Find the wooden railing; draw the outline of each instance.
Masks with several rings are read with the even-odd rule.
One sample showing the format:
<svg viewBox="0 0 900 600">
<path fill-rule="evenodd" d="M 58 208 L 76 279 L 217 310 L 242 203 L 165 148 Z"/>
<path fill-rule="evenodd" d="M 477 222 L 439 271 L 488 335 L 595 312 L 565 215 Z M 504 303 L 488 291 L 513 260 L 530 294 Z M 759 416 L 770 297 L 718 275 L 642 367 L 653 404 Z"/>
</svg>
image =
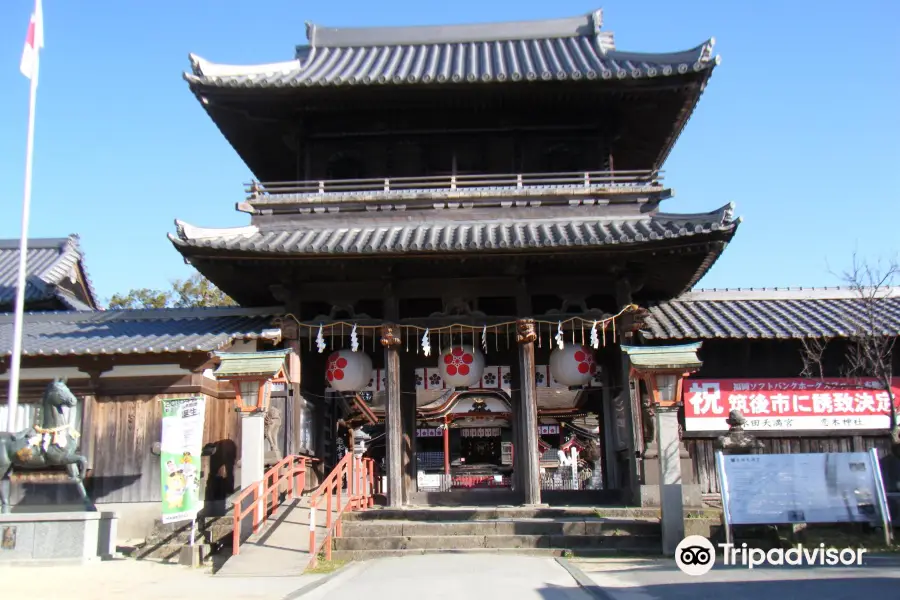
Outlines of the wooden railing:
<svg viewBox="0 0 900 600">
<path fill-rule="evenodd" d="M 375 467 L 372 459 L 358 457 L 352 453 L 347 453 L 317 489 L 311 494 L 309 502 L 309 539 L 310 567 L 316 567 L 319 552 L 324 548 L 325 559 L 330 561 L 332 554 L 332 540 L 342 536 L 342 517 L 345 511 L 363 509 L 373 506 L 376 487 Z M 325 511 L 325 534 L 322 541 L 316 542 L 317 512 L 324 499 Z M 346 501 L 344 501 L 343 489 L 346 482 Z M 337 503 L 337 511 L 334 515 L 333 501 Z"/>
<path fill-rule="evenodd" d="M 239 555 L 243 520 L 252 514 L 253 522 L 252 532 L 256 534 L 267 521 L 269 517 L 281 504 L 281 494 L 285 492 L 287 500 L 299 497 L 302 493 L 309 463 L 319 460 L 294 454 L 286 457 L 266 472 L 262 480 L 242 490 L 234 499 L 233 512 L 233 555 Z M 245 500 L 252 495 L 253 500 L 248 506 L 244 507 Z"/>
<path fill-rule="evenodd" d="M 591 188 L 660 186 L 664 173 L 659 170 L 632 170 L 628 171 L 597 171 L 554 173 L 492 174 L 464 174 L 433 176 L 330 180 L 253 182 L 245 184 L 248 200 L 252 201 L 265 196 L 292 195 L 317 195 L 333 193 L 434 191 L 451 191 L 469 188 L 499 188 L 520 189 L 542 187 L 580 187 Z"/>
</svg>

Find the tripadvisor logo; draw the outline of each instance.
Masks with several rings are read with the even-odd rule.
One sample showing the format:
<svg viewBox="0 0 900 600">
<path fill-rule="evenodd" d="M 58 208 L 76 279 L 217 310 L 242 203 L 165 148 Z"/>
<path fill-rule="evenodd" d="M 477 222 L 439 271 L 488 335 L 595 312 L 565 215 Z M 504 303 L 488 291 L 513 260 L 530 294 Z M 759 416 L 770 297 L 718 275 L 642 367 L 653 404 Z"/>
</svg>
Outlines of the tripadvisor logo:
<svg viewBox="0 0 900 600">
<path fill-rule="evenodd" d="M 706 537 L 694 535 L 685 538 L 676 546 L 675 557 L 676 563 L 680 570 L 691 576 L 700 576 L 709 572 L 715 563 L 716 553 L 713 545 Z"/>
<path fill-rule="evenodd" d="M 786 550 L 780 548 L 767 551 L 759 548 L 750 548 L 744 542 L 739 548 L 732 544 L 719 544 L 724 565 L 741 565 L 751 569 L 762 565 L 775 566 L 789 565 L 794 566 L 861 566 L 866 549 L 843 548 L 845 549 L 826 548 L 824 544 L 811 548 L 800 545 Z M 687 536 L 676 548 L 675 561 L 680 570 L 691 576 L 699 576 L 708 573 L 716 562 L 716 548 L 705 536 Z"/>
</svg>

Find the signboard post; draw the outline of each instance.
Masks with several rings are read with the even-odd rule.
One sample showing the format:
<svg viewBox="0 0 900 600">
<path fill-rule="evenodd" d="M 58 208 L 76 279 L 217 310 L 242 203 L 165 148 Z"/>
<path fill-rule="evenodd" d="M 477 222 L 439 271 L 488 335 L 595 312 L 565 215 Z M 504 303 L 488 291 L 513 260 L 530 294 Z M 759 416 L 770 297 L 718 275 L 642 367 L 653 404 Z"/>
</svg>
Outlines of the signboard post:
<svg viewBox="0 0 900 600">
<path fill-rule="evenodd" d="M 867 523 L 884 528 L 885 542 L 890 546 L 892 534 L 890 518 L 877 454 L 874 449 L 868 453 L 772 454 L 762 455 L 725 455 L 720 451 L 716 453 L 716 464 L 721 488 L 727 543 L 733 543 L 733 525 L 770 525 L 805 523 Z"/>
<path fill-rule="evenodd" d="M 163 400 L 161 454 L 162 523 L 170 523 L 188 520 L 196 521 L 196 517 L 203 505 L 199 492 L 199 485 L 205 412 L 205 399 L 201 397 Z"/>
</svg>

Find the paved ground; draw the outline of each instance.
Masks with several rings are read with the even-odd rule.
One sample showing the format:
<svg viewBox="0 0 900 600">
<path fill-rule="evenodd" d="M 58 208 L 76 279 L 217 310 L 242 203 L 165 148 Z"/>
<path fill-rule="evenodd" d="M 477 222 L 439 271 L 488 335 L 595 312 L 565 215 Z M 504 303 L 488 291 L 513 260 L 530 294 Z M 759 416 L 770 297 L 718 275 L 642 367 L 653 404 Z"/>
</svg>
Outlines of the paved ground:
<svg viewBox="0 0 900 600">
<path fill-rule="evenodd" d="M 219 600 L 280 600 L 289 594 L 321 578 L 321 574 L 295 577 L 220 577 L 208 574 L 205 570 L 193 570 L 177 565 L 165 565 L 153 562 L 123 559 L 88 564 L 84 566 L 46 567 L 35 566 L 17 567 L 0 566 L 0 579 L 3 583 L 2 598 L 16 599 L 61 598 L 68 600 L 180 600 L 204 598 Z"/>
<path fill-rule="evenodd" d="M 671 560 L 602 559 L 570 561 L 596 585 L 586 592 L 564 568 L 552 558 L 485 554 L 433 554 L 353 563 L 330 580 L 319 574 L 292 577 L 212 576 L 206 571 L 145 561 L 120 560 L 65 567 L 0 567 L 0 581 L 4 582 L 3 598 L 43 598 L 61 594 L 68 600 L 183 600 L 209 597 L 218 600 L 356 600 L 360 598 L 497 600 L 747 600 L 886 600 L 900 597 L 900 559 L 872 560 L 862 568 L 832 567 L 807 568 L 776 567 L 752 569 L 718 566 L 705 576 L 693 578 L 680 572 Z M 297 592 L 317 582 L 321 585 L 299 596 Z"/>
<path fill-rule="evenodd" d="M 310 593 L 302 596 L 302 600 L 358 600 L 362 598 L 390 598 L 394 600 L 438 600 L 442 599 L 465 600 L 591 600 L 591 596 L 582 590 L 568 572 L 551 558 L 487 554 L 433 554 L 373 560 L 354 564 L 349 569 Z"/>
<path fill-rule="evenodd" d="M 750 569 L 717 564 L 707 575 L 692 577 L 682 573 L 675 565 L 673 560 L 576 560 L 572 562 L 600 587 L 608 600 L 810 600 L 850 600 L 892 598 L 900 598 L 900 561 L 893 559 L 871 559 L 862 567 L 771 567 Z"/>
</svg>

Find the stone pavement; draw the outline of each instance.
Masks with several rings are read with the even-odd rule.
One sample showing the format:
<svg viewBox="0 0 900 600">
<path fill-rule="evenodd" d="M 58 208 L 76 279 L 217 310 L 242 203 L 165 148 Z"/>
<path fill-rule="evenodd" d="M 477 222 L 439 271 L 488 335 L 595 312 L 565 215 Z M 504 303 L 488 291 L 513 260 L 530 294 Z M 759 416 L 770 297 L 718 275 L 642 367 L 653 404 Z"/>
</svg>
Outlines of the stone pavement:
<svg viewBox="0 0 900 600">
<path fill-rule="evenodd" d="M 482 554 L 436 554 L 377 559 L 353 564 L 346 570 L 314 590 L 302 596 L 302 600 L 358 600 L 362 598 L 389 598 L 393 600 L 450 600 L 592 600 L 590 595 L 583 591 L 570 574 L 552 558 L 503 555 L 486 553 Z"/>
<path fill-rule="evenodd" d="M 671 559 L 580 559 L 570 561 L 599 587 L 593 590 L 595 597 L 610 600 L 752 600 L 781 598 L 793 600 L 858 600 L 862 598 L 900 598 L 900 560 L 896 557 L 876 558 L 866 559 L 863 567 L 806 567 L 778 566 L 749 569 L 745 567 L 718 564 L 706 575 L 694 577 L 682 573 Z"/>
<path fill-rule="evenodd" d="M 3 583 L 2 598 L 16 599 L 63 598 L 70 600 L 182 600 L 202 598 L 213 598 L 217 600 L 279 600 L 320 579 L 323 575 L 306 575 L 294 577 L 232 577 L 222 578 L 210 574 L 208 569 L 191 569 L 178 565 L 168 565 L 155 562 L 122 559 L 89 563 L 82 566 L 32 566 L 0 567 L 0 579 Z"/>
</svg>

